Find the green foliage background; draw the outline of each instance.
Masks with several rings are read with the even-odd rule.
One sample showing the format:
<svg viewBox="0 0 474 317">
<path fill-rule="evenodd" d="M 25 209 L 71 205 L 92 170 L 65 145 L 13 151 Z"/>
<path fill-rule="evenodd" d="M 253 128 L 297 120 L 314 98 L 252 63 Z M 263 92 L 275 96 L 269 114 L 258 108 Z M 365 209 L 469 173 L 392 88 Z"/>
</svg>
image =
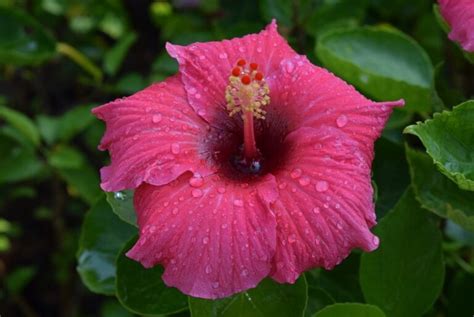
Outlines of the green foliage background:
<svg viewBox="0 0 474 317">
<path fill-rule="evenodd" d="M 190 316 L 405 316 L 473 316 L 474 305 L 474 100 L 474 58 L 446 38 L 449 28 L 441 18 L 434 2 L 427 0 L 269 0 L 251 1 L 209 0 L 137 1 L 113 0 L 0 0 L 0 316 Z M 105 126 L 90 114 L 90 108 L 115 98 L 131 94 L 176 72 L 178 66 L 164 51 L 165 41 L 181 44 L 234 37 L 258 31 L 273 18 L 278 20 L 279 30 L 297 51 L 346 80 L 367 96 L 375 100 L 406 99 L 406 107 L 394 112 L 381 138 L 377 141 L 373 175 L 379 224 L 374 230 L 382 244 L 377 251 L 365 255 L 357 251 L 332 271 L 317 269 L 308 272 L 293 285 L 281 285 L 266 279 L 256 289 L 216 301 L 188 298 L 175 289 L 166 288 L 161 280 L 162 268 L 145 270 L 137 263 L 126 258 L 124 253 L 136 239 L 136 228 L 132 202 L 133 192 L 101 193 L 98 171 L 109 159 L 96 149 Z"/>
</svg>

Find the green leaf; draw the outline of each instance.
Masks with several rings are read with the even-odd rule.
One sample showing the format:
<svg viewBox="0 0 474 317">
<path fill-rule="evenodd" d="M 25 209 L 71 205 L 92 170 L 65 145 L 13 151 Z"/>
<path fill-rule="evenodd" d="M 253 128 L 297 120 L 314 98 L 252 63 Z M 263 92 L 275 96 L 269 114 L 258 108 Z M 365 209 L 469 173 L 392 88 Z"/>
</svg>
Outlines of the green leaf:
<svg viewBox="0 0 474 317">
<path fill-rule="evenodd" d="M 99 185 L 99 179 L 96 170 L 90 165 L 87 163 L 82 165 L 78 168 L 64 168 L 58 170 L 60 175 L 66 182 L 69 186 L 70 194 L 74 196 L 75 195 L 82 197 L 85 201 L 91 205 L 97 200 L 97 198 L 101 192 Z"/>
<path fill-rule="evenodd" d="M 278 22 L 278 23 L 286 27 L 291 27 L 293 24 L 294 9 L 294 5 L 292 1 L 282 0 L 259 0 L 260 10 L 262 15 L 266 21 L 270 21 L 275 18 Z"/>
<path fill-rule="evenodd" d="M 464 229 L 460 226 L 453 222 L 448 220 L 446 223 L 445 228 L 445 234 L 454 241 L 462 243 L 462 244 L 467 246 L 474 247 L 474 232 L 468 231 Z"/>
<path fill-rule="evenodd" d="M 77 268 L 83 282 L 91 291 L 98 293 L 109 295 L 113 295 L 115 291 L 116 268 L 115 263 L 117 256 L 125 244 L 136 232 L 135 228 L 118 219 L 106 201 L 104 195 L 86 215 L 82 227 L 77 256 L 78 263 Z"/>
<path fill-rule="evenodd" d="M 136 227 L 137 227 L 136 213 L 135 212 L 133 202 L 133 198 L 134 192 L 130 190 L 126 190 L 122 191 L 113 193 L 109 192 L 106 193 L 107 199 L 108 202 L 117 216 L 124 221 Z"/>
<path fill-rule="evenodd" d="M 449 288 L 447 301 L 448 305 L 447 315 L 445 316 L 452 317 L 467 316 L 471 316 L 474 311 L 474 276 L 462 271 L 458 271 L 452 280 Z"/>
<path fill-rule="evenodd" d="M 474 231 L 474 192 L 461 190 L 457 185 L 438 171 L 429 156 L 421 152 L 410 149 L 407 145 L 406 149 L 407 157 L 410 167 L 410 172 L 412 180 L 412 184 L 416 197 L 423 207 L 444 218 L 449 219 L 469 230 Z"/>
<path fill-rule="evenodd" d="M 43 170 L 44 164 L 39 159 L 33 149 L 20 144 L 10 136 L 0 133 L 0 184 L 16 182 L 34 178 Z"/>
<path fill-rule="evenodd" d="M 64 114 L 59 118 L 57 139 L 62 142 L 66 142 L 70 140 L 79 133 L 81 132 L 93 122 L 94 122 L 95 118 L 92 114 L 91 111 L 94 105 L 86 105 L 76 106 Z"/>
<path fill-rule="evenodd" d="M 268 279 L 263 280 L 256 288 L 234 295 L 230 297 L 217 300 L 208 300 L 189 297 L 189 303 L 192 317 L 259 317 L 273 316 L 286 317 L 284 316 L 293 317 L 302 316 L 306 305 L 307 291 L 307 284 L 303 275 L 293 285 L 289 284 L 280 284 Z"/>
<path fill-rule="evenodd" d="M 353 253 L 339 265 L 332 270 L 316 269 L 306 273 L 308 285 L 312 287 L 319 287 L 325 291 L 332 298 L 337 302 L 358 302 L 363 301 L 363 297 L 359 282 L 359 269 L 360 255 Z"/>
<path fill-rule="evenodd" d="M 130 32 L 124 35 L 104 56 L 104 64 L 103 66 L 106 73 L 113 76 L 117 73 L 121 66 L 128 52 L 131 47 L 136 41 L 138 37 L 136 33 Z"/>
<path fill-rule="evenodd" d="M 6 277 L 6 287 L 10 293 L 14 294 L 18 294 L 22 292 L 22 291 L 35 275 L 37 271 L 36 267 L 29 266 L 25 266 L 16 269 Z"/>
<path fill-rule="evenodd" d="M 341 304 L 336 304 L 326 307 L 314 315 L 314 317 L 345 317 L 349 316 L 354 317 L 385 317 L 385 314 L 376 306 L 366 304 L 352 303 L 343 303 Z"/>
<path fill-rule="evenodd" d="M 38 146 L 40 142 L 40 135 L 38 130 L 33 121 L 23 114 L 13 109 L 2 106 L 0 106 L 0 117 L 11 125 L 30 141 L 33 145 Z M 1 7 L 0 10 L 1 13 Z"/>
<path fill-rule="evenodd" d="M 355 86 L 364 93 L 377 100 L 393 100 L 404 98 L 406 102 L 405 110 L 427 112 L 431 110 L 431 101 L 433 86 L 434 71 L 428 56 L 414 40 L 397 30 L 386 27 L 367 27 L 349 30 L 340 30 L 326 33 L 319 38 L 316 47 L 316 53 L 326 67 Z"/>
<path fill-rule="evenodd" d="M 380 237 L 380 247 L 372 253 L 364 253 L 361 258 L 360 277 L 361 287 L 367 302 L 378 306 L 389 316 L 393 317 L 420 316 L 430 308 L 440 293 L 444 279 L 444 265 L 441 245 L 442 239 L 440 232 L 437 227 L 431 220 L 428 212 L 421 208 L 414 196 L 412 189 L 408 189 L 393 210 L 386 215 L 375 228 L 374 233 Z"/>
<path fill-rule="evenodd" d="M 51 151 L 48 156 L 48 161 L 51 166 L 57 168 L 61 169 L 66 168 L 80 168 L 85 162 L 82 153 L 78 150 L 70 146 L 64 145 L 59 145 Z"/>
<path fill-rule="evenodd" d="M 375 144 L 375 156 L 373 164 L 373 177 L 378 189 L 378 198 L 376 202 L 376 207 L 377 215 L 379 219 L 385 215 L 388 211 L 392 209 L 403 194 L 410 183 L 409 173 L 403 146 L 395 143 L 385 138 L 379 138 Z"/>
<path fill-rule="evenodd" d="M 163 268 L 158 265 L 152 268 L 146 269 L 139 263 L 126 257 L 125 253 L 136 243 L 138 237 L 133 237 L 125 246 L 117 259 L 117 284 L 116 282 L 117 291 L 116 295 L 124 307 L 137 314 L 146 315 L 153 315 L 168 314 L 181 311 L 187 308 L 187 297 L 174 288 L 167 287 L 162 280 Z"/>
<path fill-rule="evenodd" d="M 454 107 L 452 111 L 446 111 L 434 114 L 433 118 L 407 127 L 404 132 L 418 136 L 436 165 L 441 172 L 458 184 L 461 189 L 474 191 L 474 100 L 471 100 Z"/>
<path fill-rule="evenodd" d="M 23 65 L 38 64 L 54 56 L 55 54 L 55 41 L 49 34 L 35 19 L 23 12 L 18 10 L 14 10 L 10 8 L 0 7 L 0 64 Z"/>
</svg>

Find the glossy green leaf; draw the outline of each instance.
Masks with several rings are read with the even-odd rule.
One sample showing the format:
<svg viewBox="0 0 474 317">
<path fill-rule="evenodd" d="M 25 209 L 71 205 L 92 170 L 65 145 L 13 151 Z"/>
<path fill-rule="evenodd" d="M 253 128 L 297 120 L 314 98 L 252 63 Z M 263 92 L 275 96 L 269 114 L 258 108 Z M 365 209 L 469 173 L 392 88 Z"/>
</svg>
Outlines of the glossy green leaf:
<svg viewBox="0 0 474 317">
<path fill-rule="evenodd" d="M 59 169 L 66 168 L 79 168 L 85 163 L 84 158 L 81 152 L 77 149 L 70 146 L 63 145 L 59 145 L 51 151 L 48 157 L 48 163 L 52 166 Z"/>
<path fill-rule="evenodd" d="M 66 182 L 71 195 L 76 195 L 81 197 L 87 202 L 91 205 L 96 201 L 98 197 L 101 192 L 99 184 L 98 172 L 87 163 L 87 164 L 82 165 L 78 168 L 69 168 L 59 169 L 59 173 Z"/>
<path fill-rule="evenodd" d="M 314 317 L 368 317 L 385 317 L 385 313 L 376 306 L 366 304 L 352 303 L 339 303 L 326 307 L 314 315 Z"/>
<path fill-rule="evenodd" d="M 117 192 L 112 193 L 108 192 L 106 193 L 108 202 L 111 206 L 114 212 L 119 218 L 128 223 L 134 226 L 137 226 L 137 222 L 133 202 L 133 198 L 134 192 L 129 190 Z"/>
<path fill-rule="evenodd" d="M 319 287 L 313 285 L 309 282 L 310 276 L 306 275 L 308 282 L 308 296 L 307 294 L 308 299 L 306 308 L 304 316 L 306 317 L 313 316 L 313 314 L 319 311 L 325 307 L 335 303 L 335 301 L 326 291 Z"/>
<path fill-rule="evenodd" d="M 0 64 L 27 65 L 40 63 L 54 56 L 56 44 L 54 40 L 49 34 L 35 19 L 23 12 L 18 10 L 14 10 L 10 8 L 0 7 Z"/>
<path fill-rule="evenodd" d="M 12 272 L 8 275 L 5 281 L 6 287 L 10 293 L 14 294 L 18 294 L 22 292 L 22 291 L 27 285 L 35 275 L 37 272 L 37 268 L 30 266 L 24 266 L 18 268 Z"/>
<path fill-rule="evenodd" d="M 121 66 L 126 55 L 131 47 L 136 41 L 138 37 L 136 33 L 131 32 L 126 34 L 105 54 L 104 59 L 104 69 L 107 74 L 114 76 L 119 70 Z"/>
<path fill-rule="evenodd" d="M 361 287 L 367 302 L 379 306 L 388 316 L 395 317 L 420 316 L 429 309 L 439 295 L 444 281 L 444 265 L 441 245 L 442 239 L 440 231 L 429 217 L 429 213 L 420 206 L 416 200 L 412 189 L 408 189 L 393 210 L 383 218 L 373 231 L 380 239 L 380 245 L 378 249 L 370 253 L 364 253 L 361 258 L 360 275 Z"/>
<path fill-rule="evenodd" d="M 168 314 L 180 311 L 187 308 L 187 297 L 175 288 L 167 287 L 162 280 L 163 268 L 158 265 L 152 268 L 146 269 L 139 263 L 126 257 L 125 253 L 136 243 L 138 237 L 133 237 L 125 246 L 117 259 L 117 297 L 124 307 L 133 312 L 142 315 L 153 315 Z"/>
<path fill-rule="evenodd" d="M 87 127 L 96 119 L 92 114 L 91 109 L 95 106 L 88 104 L 84 105 L 77 106 L 72 109 L 68 111 L 59 118 L 58 129 L 58 140 L 65 142 L 70 140 L 79 133 L 83 131 Z"/>
<path fill-rule="evenodd" d="M 447 218 L 469 230 L 474 231 L 474 192 L 462 190 L 453 182 L 438 171 L 429 156 L 421 152 L 406 147 L 407 158 L 410 166 L 410 172 L 412 180 L 412 184 L 416 197 L 423 207 L 444 218 Z"/>
<path fill-rule="evenodd" d="M 429 112 L 431 108 L 431 101 L 433 89 L 433 68 L 428 56 L 416 42 L 405 34 L 387 27 L 367 27 L 349 30 L 340 30 L 327 33 L 319 38 L 316 47 L 316 53 L 325 67 L 355 86 L 364 93 L 377 100 L 396 100 L 402 98 L 406 100 L 406 106 L 402 109 L 421 112 Z"/>
<path fill-rule="evenodd" d="M 436 165 L 441 172 L 457 183 L 460 188 L 468 190 L 474 191 L 474 100 L 471 100 L 454 107 L 452 111 L 446 111 L 434 114 L 433 118 L 408 127 L 403 131 L 418 136 Z"/>
<path fill-rule="evenodd" d="M 101 197 L 86 215 L 82 228 L 77 257 L 78 264 L 77 269 L 84 284 L 93 292 L 110 295 L 115 294 L 115 289 L 116 269 L 115 264 L 117 256 L 125 244 L 135 233 L 136 229 L 117 218 L 106 201 L 104 196 Z"/>
<path fill-rule="evenodd" d="M 40 135 L 38 130 L 36 126 L 31 119 L 26 116 L 20 112 L 4 106 L 0 106 L 0 118 L 7 122 L 17 130 L 30 141 L 33 145 L 38 146 L 40 142 Z"/>
<path fill-rule="evenodd" d="M 375 144 L 375 156 L 373 164 L 373 179 L 377 185 L 378 191 L 378 197 L 376 203 L 376 211 L 379 219 L 385 215 L 388 211 L 392 209 L 403 194 L 410 183 L 410 178 L 408 169 L 408 165 L 405 159 L 404 147 L 391 141 L 386 138 L 379 138 Z"/>
<path fill-rule="evenodd" d="M 268 279 L 263 280 L 256 288 L 235 295 L 227 298 L 216 300 L 209 300 L 194 298 L 189 299 L 190 310 L 193 317 L 267 317 L 265 316 L 295 317 L 302 316 L 306 305 L 307 291 L 307 284 L 304 275 L 297 280 L 296 284 L 280 284 Z"/>
</svg>

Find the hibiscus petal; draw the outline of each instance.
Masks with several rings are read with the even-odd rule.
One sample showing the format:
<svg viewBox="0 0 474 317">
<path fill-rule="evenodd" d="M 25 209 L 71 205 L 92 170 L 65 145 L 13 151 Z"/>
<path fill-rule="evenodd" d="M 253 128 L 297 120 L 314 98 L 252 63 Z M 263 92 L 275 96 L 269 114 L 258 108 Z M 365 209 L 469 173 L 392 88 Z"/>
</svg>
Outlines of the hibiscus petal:
<svg viewBox="0 0 474 317">
<path fill-rule="evenodd" d="M 189 178 L 189 172 L 167 185 L 158 187 L 144 184 L 135 191 L 135 203 L 140 231 L 140 238 L 136 244 L 126 255 L 140 262 L 146 267 L 151 267 L 159 263 L 165 267 L 163 279 L 168 286 L 176 287 L 186 294 L 197 297 L 213 299 L 223 297 L 254 287 L 269 273 L 275 248 L 275 219 L 268 206 L 277 196 L 275 182 L 273 176 L 267 176 L 255 186 L 242 185 L 221 180 L 215 175 L 202 178 Z"/>
<path fill-rule="evenodd" d="M 173 45 L 167 42 L 166 48 L 170 55 L 178 60 L 180 73 L 188 95 L 189 102 L 196 112 L 210 123 L 215 122 L 215 118 L 224 115 L 228 116 L 225 99 L 225 91 L 231 71 L 239 59 L 243 58 L 250 62 L 256 62 L 265 75 L 270 75 L 278 69 L 280 61 L 296 54 L 283 37 L 278 34 L 275 19 L 264 30 L 257 34 L 252 34 L 239 38 L 217 42 L 195 43 L 188 46 Z"/>
<path fill-rule="evenodd" d="M 379 137 L 383 128 L 391 113 L 394 106 L 403 106 L 404 100 L 376 103 L 366 98 L 358 92 L 353 87 L 326 70 L 310 63 L 304 55 L 281 61 L 280 70 L 268 79 L 271 93 L 271 104 L 267 112 L 277 111 L 282 112 L 289 122 L 292 128 L 303 127 L 311 127 L 315 128 L 325 125 L 336 127 L 347 134 L 351 138 L 359 143 L 367 157 L 368 164 L 372 161 L 374 140 Z"/>
<path fill-rule="evenodd" d="M 106 130 L 98 149 L 109 151 L 111 158 L 111 165 L 101 169 L 102 188 L 106 191 L 114 191 L 137 188 L 143 181 L 155 185 L 162 185 L 174 179 L 186 171 L 198 172 L 205 176 L 211 172 L 198 153 L 198 142 L 206 132 L 206 123 L 189 107 L 184 89 L 179 76 L 174 76 L 161 83 L 155 84 L 127 98 L 119 99 L 96 108 L 92 111 L 96 116 L 106 122 Z"/>
<path fill-rule="evenodd" d="M 289 134 L 286 141 L 292 149 L 285 168 L 276 174 L 280 197 L 272 206 L 277 219 L 277 245 L 271 277 L 280 282 L 294 282 L 302 272 L 313 267 L 320 266 L 330 269 L 342 261 L 354 247 L 359 247 L 366 251 L 374 250 L 378 244 L 378 239 L 369 230 L 375 223 L 375 217 L 370 174 L 370 168 L 357 142 L 347 137 L 345 133 L 334 127 L 322 126 L 318 128 L 301 128 Z"/>
<path fill-rule="evenodd" d="M 450 40 L 460 43 L 464 50 L 470 52 L 474 52 L 474 2 L 471 0 L 439 0 L 441 14 L 451 27 L 451 30 L 448 36 Z"/>
</svg>

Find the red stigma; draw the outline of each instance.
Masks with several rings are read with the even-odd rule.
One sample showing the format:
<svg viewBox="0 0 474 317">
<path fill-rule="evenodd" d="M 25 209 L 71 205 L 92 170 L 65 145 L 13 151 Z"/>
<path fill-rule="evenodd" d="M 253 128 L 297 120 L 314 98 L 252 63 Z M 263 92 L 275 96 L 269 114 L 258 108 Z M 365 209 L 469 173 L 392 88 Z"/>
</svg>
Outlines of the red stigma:
<svg viewBox="0 0 474 317">
<path fill-rule="evenodd" d="M 237 77 L 241 74 L 241 70 L 240 67 L 234 67 L 232 71 L 232 75 Z"/>
<path fill-rule="evenodd" d="M 244 75 L 241 79 L 242 84 L 247 85 L 249 85 L 251 81 L 251 80 L 250 76 L 246 75 Z"/>
<path fill-rule="evenodd" d="M 239 59 L 237 63 L 237 65 L 242 67 L 246 65 L 246 60 L 244 59 Z"/>
<path fill-rule="evenodd" d="M 250 63 L 250 69 L 253 70 L 257 70 L 258 68 L 258 64 L 256 63 Z"/>
<path fill-rule="evenodd" d="M 261 81 L 263 78 L 263 74 L 261 72 L 257 72 L 254 77 L 256 80 Z"/>
</svg>

